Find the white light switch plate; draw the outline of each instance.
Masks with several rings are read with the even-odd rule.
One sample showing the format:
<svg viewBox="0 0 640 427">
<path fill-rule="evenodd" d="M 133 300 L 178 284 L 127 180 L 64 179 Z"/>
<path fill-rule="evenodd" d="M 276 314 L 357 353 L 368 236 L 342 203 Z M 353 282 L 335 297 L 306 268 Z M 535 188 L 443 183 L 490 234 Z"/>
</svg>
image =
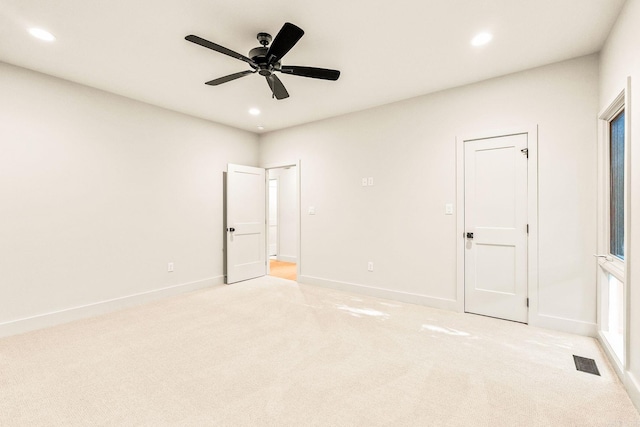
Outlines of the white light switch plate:
<svg viewBox="0 0 640 427">
<path fill-rule="evenodd" d="M 311 206 L 308 209 L 308 214 L 311 215 L 315 215 L 315 207 Z"/>
<path fill-rule="evenodd" d="M 364 178 L 362 178 L 362 186 L 366 186 L 368 185 L 368 181 L 366 177 Z"/>
<path fill-rule="evenodd" d="M 445 204 L 445 214 L 448 215 L 452 215 L 453 213 L 453 204 Z"/>
</svg>

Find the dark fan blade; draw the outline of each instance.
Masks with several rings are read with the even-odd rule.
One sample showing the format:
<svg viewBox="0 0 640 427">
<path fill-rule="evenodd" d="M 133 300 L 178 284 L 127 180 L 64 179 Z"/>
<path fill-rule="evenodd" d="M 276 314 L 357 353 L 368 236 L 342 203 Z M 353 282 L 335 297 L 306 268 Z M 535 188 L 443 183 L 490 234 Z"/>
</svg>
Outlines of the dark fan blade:
<svg viewBox="0 0 640 427">
<path fill-rule="evenodd" d="M 269 63 L 273 64 L 282 58 L 298 41 L 304 34 L 303 30 L 295 25 L 287 22 L 283 26 L 271 44 L 266 55 Z"/>
<path fill-rule="evenodd" d="M 340 71 L 336 70 L 320 68 L 299 66 L 282 66 L 280 70 L 281 72 L 294 75 L 319 79 L 333 80 L 334 81 L 338 79 L 340 75 Z"/>
<path fill-rule="evenodd" d="M 273 74 L 265 77 L 272 92 L 276 99 L 280 100 L 289 97 L 289 95 L 286 89 L 283 84 L 277 76 Z"/>
<path fill-rule="evenodd" d="M 186 40 L 229 56 L 246 62 L 251 65 L 254 69 L 258 67 L 256 63 L 251 59 L 243 55 L 204 39 L 194 35 L 189 35 L 185 37 Z"/>
<path fill-rule="evenodd" d="M 255 71 L 253 70 L 248 70 L 246 71 L 240 72 L 229 75 L 212 80 L 205 83 L 205 84 L 214 86 L 234 80 L 245 76 L 251 74 L 255 73 Z"/>
</svg>

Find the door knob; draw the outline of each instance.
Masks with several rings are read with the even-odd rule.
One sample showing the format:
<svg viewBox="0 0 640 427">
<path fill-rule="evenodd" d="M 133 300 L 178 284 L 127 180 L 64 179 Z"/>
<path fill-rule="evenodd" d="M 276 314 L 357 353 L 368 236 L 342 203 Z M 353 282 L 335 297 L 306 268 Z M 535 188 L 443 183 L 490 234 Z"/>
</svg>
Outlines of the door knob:
<svg viewBox="0 0 640 427">
<path fill-rule="evenodd" d="M 466 238 L 471 239 L 475 238 L 474 237 L 474 233 L 472 232 L 466 232 Z"/>
<path fill-rule="evenodd" d="M 226 229 L 228 230 L 227 231 L 231 232 L 235 232 L 235 228 L 231 227 Z"/>
</svg>

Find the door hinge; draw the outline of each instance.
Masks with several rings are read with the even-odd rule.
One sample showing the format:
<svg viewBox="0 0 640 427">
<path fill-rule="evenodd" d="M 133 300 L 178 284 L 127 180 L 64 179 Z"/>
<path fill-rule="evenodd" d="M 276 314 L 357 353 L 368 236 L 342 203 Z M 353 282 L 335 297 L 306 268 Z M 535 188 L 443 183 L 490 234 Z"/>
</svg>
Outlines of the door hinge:
<svg viewBox="0 0 640 427">
<path fill-rule="evenodd" d="M 527 298 L 526 301 L 526 307 L 529 307 L 529 298 Z"/>
<path fill-rule="evenodd" d="M 528 148 L 525 148 L 521 150 L 520 149 L 521 153 L 523 153 L 528 159 L 529 157 L 529 152 Z"/>
<path fill-rule="evenodd" d="M 529 234 L 529 224 L 527 224 L 526 227 L 526 233 Z"/>
</svg>

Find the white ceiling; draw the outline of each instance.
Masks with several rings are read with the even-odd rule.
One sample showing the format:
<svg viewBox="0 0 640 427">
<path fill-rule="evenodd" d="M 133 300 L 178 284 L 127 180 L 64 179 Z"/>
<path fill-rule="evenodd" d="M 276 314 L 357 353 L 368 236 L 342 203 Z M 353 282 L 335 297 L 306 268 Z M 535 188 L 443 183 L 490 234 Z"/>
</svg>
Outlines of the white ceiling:
<svg viewBox="0 0 640 427">
<path fill-rule="evenodd" d="M 343 114 L 599 51 L 625 0 L 323 0 L 276 0 L 266 1 L 244 0 L 0 0 L 0 60 L 184 113 L 254 132 L 262 124 L 266 132 Z M 258 46 L 256 34 L 263 31 L 275 36 L 286 20 L 304 29 L 306 34 L 282 61 L 284 65 L 302 65 L 339 69 L 342 77 L 335 82 L 278 74 L 292 96 L 282 101 L 273 100 L 265 79 L 256 74 L 215 87 L 204 85 L 205 81 L 250 68 L 245 63 L 186 41 L 185 35 L 194 34 L 246 55 L 251 48 Z M 52 44 L 40 41 L 27 34 L 28 27 L 43 27 L 58 37 Z M 489 45 L 479 48 L 470 46 L 470 39 L 480 31 L 491 31 L 495 37 Z M 257 118 L 247 113 L 249 107 L 257 107 L 263 111 Z"/>
</svg>

